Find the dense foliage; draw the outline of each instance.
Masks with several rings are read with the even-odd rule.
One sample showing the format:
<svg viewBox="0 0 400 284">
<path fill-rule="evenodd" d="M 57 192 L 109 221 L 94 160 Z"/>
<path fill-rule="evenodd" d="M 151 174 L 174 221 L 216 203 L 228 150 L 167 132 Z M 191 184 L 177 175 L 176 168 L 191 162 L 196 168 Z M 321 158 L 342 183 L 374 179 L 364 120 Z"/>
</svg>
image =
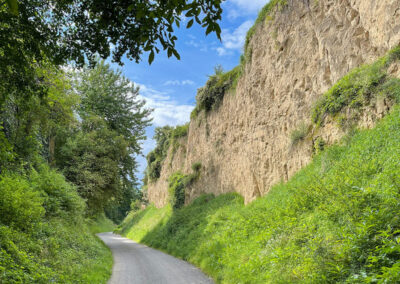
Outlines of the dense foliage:
<svg viewBox="0 0 400 284">
<path fill-rule="evenodd" d="M 123 56 L 134 60 L 139 61 L 143 52 L 150 52 L 149 62 L 153 61 L 155 53 L 162 48 L 167 51 L 169 57 L 173 55 L 179 59 L 179 55 L 175 47 L 176 37 L 174 30 L 179 27 L 183 17 L 188 20 L 186 27 L 191 28 L 194 21 L 206 29 L 206 35 L 214 31 L 219 38 L 221 30 L 218 24 L 222 14 L 221 1 L 210 0 L 202 1 L 197 0 L 189 1 L 185 0 L 167 1 L 109 1 L 87 0 L 83 1 L 71 0 L 9 0 L 2 2 L 0 9 L 0 20 L 1 38 L 0 49 L 6 48 L 6 55 L 0 55 L 0 66 L 3 66 L 3 59 L 17 59 L 13 63 L 5 66 L 23 67 L 17 71 L 19 75 L 31 75 L 22 71 L 24 66 L 29 66 L 34 63 L 33 58 L 40 59 L 35 62 L 40 63 L 43 55 L 54 60 L 58 63 L 73 60 L 82 64 L 86 58 L 92 59 L 97 53 L 103 58 L 109 57 L 111 52 L 111 46 L 114 45 L 113 59 L 120 64 Z M 15 9 L 6 5 L 7 1 L 19 7 Z"/>
<path fill-rule="evenodd" d="M 185 124 L 185 125 L 173 127 L 169 126 L 159 127 L 155 129 L 155 133 L 154 138 L 156 142 L 156 146 L 154 150 L 148 153 L 147 157 L 147 166 L 144 179 L 145 186 L 148 182 L 153 182 L 157 180 L 160 176 L 163 163 L 167 155 L 171 145 L 172 147 L 172 151 L 176 151 L 179 144 L 179 139 L 187 136 L 188 132 L 189 124 Z"/>
<path fill-rule="evenodd" d="M 135 173 L 137 167 L 136 156 L 141 153 L 140 143 L 144 138 L 145 127 L 151 122 L 148 118 L 150 111 L 144 107 L 144 101 L 138 99 L 138 89 L 129 80 L 122 76 L 120 71 L 113 71 L 109 65 L 103 62 L 99 62 L 94 69 L 85 69 L 77 74 L 74 86 L 80 98 L 80 103 L 78 110 L 81 121 L 62 145 L 56 161 L 57 166 L 64 172 L 68 180 L 77 185 L 81 196 L 86 199 L 90 213 L 97 214 L 106 210 L 107 215 L 116 222 L 121 221 L 130 208 L 131 200 L 141 198 Z"/>
<path fill-rule="evenodd" d="M 375 129 L 359 131 L 342 141 L 343 145 L 332 146 L 316 156 L 311 164 L 302 170 L 287 183 L 274 186 L 268 195 L 244 207 L 242 197 L 234 194 L 222 195 L 215 198 L 209 195 L 200 197 L 187 207 L 173 211 L 170 206 L 160 209 L 150 206 L 144 210 L 128 215 L 120 229 L 123 234 L 133 239 L 163 250 L 196 264 L 220 283 L 396 283 L 400 281 L 399 250 L 400 210 L 398 205 L 400 201 L 399 187 L 400 183 L 399 167 L 400 143 L 400 107 L 395 107 L 391 114 L 384 118 Z"/>
<path fill-rule="evenodd" d="M 74 80 L 70 74 L 47 62 L 41 66 L 35 64 L 34 71 L 41 79 L 42 92 L 35 92 L 25 97 L 24 87 L 7 90 L 8 82 L 0 81 L 0 91 L 3 99 L 0 110 L 0 283 L 105 283 L 109 277 L 112 263 L 111 252 L 88 230 L 87 221 L 104 211 L 115 220 L 122 220 L 130 208 L 132 200 L 141 198 L 134 173 L 136 166 L 135 156 L 140 153 L 139 143 L 143 138 L 144 127 L 150 122 L 147 118 L 149 111 L 143 108 L 143 102 L 137 99 L 137 90 L 129 83 L 117 72 L 113 71 L 106 65 L 99 63 L 97 69 L 85 69 L 77 73 Z M 107 79 L 102 85 L 90 86 L 92 72 Z M 102 101 L 105 113 L 96 109 L 95 100 Z M 90 221 L 91 225 L 110 230 L 102 224 L 97 226 L 95 221 Z M 112 97 L 108 96 L 111 84 L 114 88 Z M 118 124 L 110 118 L 118 119 Z M 82 83 L 85 77 L 85 89 Z"/>
<path fill-rule="evenodd" d="M 47 283 L 51 282 L 60 283 L 105 283 L 109 276 L 112 263 L 111 254 L 101 241 L 93 236 L 88 229 L 84 218 L 85 204 L 83 199 L 78 195 L 75 187 L 66 181 L 62 174 L 50 169 L 43 163 L 38 170 L 33 170 L 26 174 L 12 173 L 3 173 L 0 178 L 0 283 Z"/>
<path fill-rule="evenodd" d="M 176 172 L 171 175 L 168 180 L 169 184 L 168 185 L 169 203 L 173 209 L 179 209 L 185 205 L 186 189 L 189 187 L 200 177 L 201 163 L 194 163 L 192 166 L 193 173 L 184 175 L 180 172 Z"/>
<path fill-rule="evenodd" d="M 200 111 L 204 110 L 208 112 L 219 107 L 220 103 L 221 103 L 226 92 L 235 87 L 241 71 L 240 66 L 238 66 L 230 71 L 226 72 L 216 66 L 215 70 L 215 74 L 210 76 L 204 87 L 198 89 L 196 97 L 196 106 L 191 115 L 191 118 L 195 118 Z"/>
</svg>

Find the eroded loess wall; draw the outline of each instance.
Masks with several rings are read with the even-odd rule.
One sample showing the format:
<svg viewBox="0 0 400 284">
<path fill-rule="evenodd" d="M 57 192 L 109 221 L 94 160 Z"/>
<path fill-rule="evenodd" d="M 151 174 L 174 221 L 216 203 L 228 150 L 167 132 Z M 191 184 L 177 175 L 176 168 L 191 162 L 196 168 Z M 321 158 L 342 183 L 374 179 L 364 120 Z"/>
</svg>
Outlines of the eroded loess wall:
<svg viewBox="0 0 400 284">
<path fill-rule="evenodd" d="M 310 122 L 310 111 L 314 102 L 338 80 L 350 70 L 362 64 L 371 62 L 384 54 L 400 42 L 400 0 L 288 0 L 288 6 L 281 11 L 275 10 L 267 21 L 257 26 L 248 47 L 251 51 L 251 56 L 246 65 L 235 92 L 227 93 L 220 108 L 205 115 L 203 111 L 195 120 L 191 121 L 187 139 L 182 140 L 182 145 L 173 156 L 171 151 L 164 163 L 160 179 L 155 183 L 148 185 L 148 199 L 159 207 L 167 203 L 167 180 L 169 175 L 178 170 L 187 173 L 191 173 L 191 165 L 196 162 L 202 162 L 201 179 L 187 190 L 187 202 L 203 193 L 219 194 L 235 191 L 244 196 L 247 203 L 259 196 L 266 194 L 272 185 L 286 180 L 311 160 L 313 145 L 312 141 L 305 141 L 295 147 L 291 146 L 290 133 L 302 123 Z M 321 135 L 330 142 L 340 138 L 341 132 L 328 123 Z M 388 108 L 385 102 L 379 102 L 376 109 L 364 117 L 367 121 L 383 115 Z"/>
</svg>

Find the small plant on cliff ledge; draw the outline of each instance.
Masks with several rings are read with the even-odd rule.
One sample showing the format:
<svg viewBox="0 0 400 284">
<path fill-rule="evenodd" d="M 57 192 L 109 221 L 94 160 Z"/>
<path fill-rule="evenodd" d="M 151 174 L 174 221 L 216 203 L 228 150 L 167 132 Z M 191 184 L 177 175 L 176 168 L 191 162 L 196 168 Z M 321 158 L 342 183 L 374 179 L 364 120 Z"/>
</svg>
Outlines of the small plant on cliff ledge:
<svg viewBox="0 0 400 284">
<path fill-rule="evenodd" d="M 291 146 L 295 146 L 297 144 L 301 141 L 305 139 L 308 134 L 310 129 L 310 125 L 306 124 L 305 122 L 301 122 L 299 126 L 294 130 L 291 133 L 290 138 L 291 142 Z"/>
<path fill-rule="evenodd" d="M 287 0 L 272 0 L 267 4 L 265 5 L 259 13 L 257 18 L 254 24 L 249 30 L 247 33 L 245 42 L 244 51 L 246 52 L 247 49 L 251 39 L 253 36 L 255 32 L 257 26 L 263 23 L 266 19 L 271 20 L 271 17 L 269 17 L 271 13 L 276 6 L 279 11 L 280 11 L 288 5 Z"/>
</svg>

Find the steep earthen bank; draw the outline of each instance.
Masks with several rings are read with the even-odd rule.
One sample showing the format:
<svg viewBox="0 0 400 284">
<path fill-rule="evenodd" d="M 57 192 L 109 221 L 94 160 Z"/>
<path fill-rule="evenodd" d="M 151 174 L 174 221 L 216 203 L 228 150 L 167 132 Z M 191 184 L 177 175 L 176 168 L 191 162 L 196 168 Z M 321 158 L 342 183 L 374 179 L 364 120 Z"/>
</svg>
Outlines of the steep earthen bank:
<svg viewBox="0 0 400 284">
<path fill-rule="evenodd" d="M 310 161 L 313 149 L 313 139 L 306 140 L 294 146 L 291 145 L 290 134 L 302 124 L 309 124 L 311 106 L 325 91 L 350 70 L 364 63 L 372 62 L 400 42 L 400 0 L 383 0 L 379 1 L 361 0 L 321 0 L 317 1 L 288 0 L 288 5 L 282 11 L 277 9 L 261 24 L 257 26 L 248 46 L 249 57 L 237 85 L 236 90 L 226 94 L 219 108 L 206 114 L 202 111 L 195 120 L 191 120 L 187 138 L 180 141 L 181 146 L 175 151 L 171 149 L 163 164 L 160 178 L 154 183 L 148 184 L 148 195 L 149 201 L 160 207 L 166 204 L 168 196 L 168 176 L 179 170 L 190 174 L 192 163 L 201 162 L 202 166 L 200 179 L 187 190 L 187 203 L 204 192 L 218 194 L 235 191 L 244 196 L 246 203 L 260 196 L 266 194 L 272 185 L 287 179 Z M 374 120 L 384 115 L 391 104 L 385 101 L 380 101 L 361 117 L 361 125 L 371 126 Z M 329 144 L 340 138 L 343 133 L 335 124 L 328 121 L 325 127 L 319 129 L 318 134 Z"/>
</svg>

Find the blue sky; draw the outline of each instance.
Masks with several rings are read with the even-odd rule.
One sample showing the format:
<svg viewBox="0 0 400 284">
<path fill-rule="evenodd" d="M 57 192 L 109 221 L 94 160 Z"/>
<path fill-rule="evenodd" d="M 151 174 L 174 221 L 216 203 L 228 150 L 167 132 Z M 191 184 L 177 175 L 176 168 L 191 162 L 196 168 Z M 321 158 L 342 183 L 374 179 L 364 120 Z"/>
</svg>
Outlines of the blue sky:
<svg viewBox="0 0 400 284">
<path fill-rule="evenodd" d="M 246 33 L 255 21 L 259 10 L 270 0 L 228 0 L 223 3 L 224 11 L 220 25 L 222 30 L 222 42 L 218 40 L 213 33 L 205 37 L 205 30 L 195 24 L 190 29 L 182 28 L 177 31 L 177 49 L 182 59 L 177 61 L 174 57 L 169 58 L 162 52 L 156 55 L 154 62 L 149 66 L 146 56 L 140 64 L 125 59 L 122 69 L 123 74 L 135 84 L 140 86 L 140 97 L 146 100 L 148 107 L 153 108 L 153 125 L 147 129 L 147 140 L 143 144 L 143 151 L 145 155 L 155 147 L 155 143 L 152 139 L 155 127 L 169 125 L 173 126 L 183 124 L 189 121 L 190 113 L 194 107 L 197 89 L 204 85 L 209 75 L 213 74 L 215 65 L 221 65 L 225 70 L 229 70 L 238 65 L 243 46 Z M 139 167 L 138 177 L 142 178 L 146 165 L 145 157 L 139 157 Z"/>
</svg>

